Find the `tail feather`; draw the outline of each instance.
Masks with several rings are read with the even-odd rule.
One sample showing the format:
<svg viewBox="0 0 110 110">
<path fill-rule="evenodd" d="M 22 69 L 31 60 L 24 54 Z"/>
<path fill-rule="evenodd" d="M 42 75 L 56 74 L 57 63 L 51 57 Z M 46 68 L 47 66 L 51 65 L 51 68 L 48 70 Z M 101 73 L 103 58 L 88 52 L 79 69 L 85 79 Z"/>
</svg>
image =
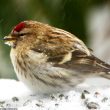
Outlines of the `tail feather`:
<svg viewBox="0 0 110 110">
<path fill-rule="evenodd" d="M 92 73 L 97 73 L 97 75 L 105 78 L 110 79 L 110 65 L 99 59 L 93 55 L 89 57 L 88 55 L 88 57 L 89 60 L 93 61 L 93 63 L 91 63 L 90 70 L 94 72 Z M 88 63 L 88 65 L 89 65 L 89 64 Z M 87 65 L 86 64 L 86 66 L 87 66 Z"/>
</svg>

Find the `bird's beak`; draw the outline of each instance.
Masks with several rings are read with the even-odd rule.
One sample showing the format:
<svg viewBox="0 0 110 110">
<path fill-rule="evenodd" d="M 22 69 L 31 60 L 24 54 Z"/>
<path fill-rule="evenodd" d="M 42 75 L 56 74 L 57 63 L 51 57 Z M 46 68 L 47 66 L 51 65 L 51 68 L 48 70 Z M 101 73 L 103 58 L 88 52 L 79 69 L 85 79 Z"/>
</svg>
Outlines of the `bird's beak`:
<svg viewBox="0 0 110 110">
<path fill-rule="evenodd" d="M 14 47 L 15 45 L 15 43 L 17 39 L 15 37 L 9 36 L 5 36 L 3 40 L 4 40 L 5 44 L 10 45 L 8 46 Z"/>
<path fill-rule="evenodd" d="M 11 36 L 6 36 L 2 39 L 6 42 L 16 40 L 16 38 Z"/>
</svg>

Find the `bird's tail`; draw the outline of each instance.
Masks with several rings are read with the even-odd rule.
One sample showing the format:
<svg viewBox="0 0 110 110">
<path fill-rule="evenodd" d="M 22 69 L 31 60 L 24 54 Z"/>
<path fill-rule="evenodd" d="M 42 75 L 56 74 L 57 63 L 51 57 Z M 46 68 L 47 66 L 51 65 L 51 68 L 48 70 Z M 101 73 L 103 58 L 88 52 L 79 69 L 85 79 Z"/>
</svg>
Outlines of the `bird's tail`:
<svg viewBox="0 0 110 110">
<path fill-rule="evenodd" d="M 85 75 L 91 76 L 91 75 L 95 76 L 93 75 L 98 76 L 100 76 L 105 78 L 110 79 L 110 65 L 99 59 L 93 55 L 87 56 L 80 56 L 76 55 L 78 56 L 74 57 L 73 61 L 74 63 L 72 67 L 75 71 L 76 68 L 76 71 L 80 71 L 80 73 L 85 73 L 82 75 L 87 76 Z"/>
<path fill-rule="evenodd" d="M 94 56 L 93 56 L 96 62 L 97 67 L 99 68 L 98 75 L 105 78 L 110 79 L 110 65 L 99 59 Z"/>
</svg>

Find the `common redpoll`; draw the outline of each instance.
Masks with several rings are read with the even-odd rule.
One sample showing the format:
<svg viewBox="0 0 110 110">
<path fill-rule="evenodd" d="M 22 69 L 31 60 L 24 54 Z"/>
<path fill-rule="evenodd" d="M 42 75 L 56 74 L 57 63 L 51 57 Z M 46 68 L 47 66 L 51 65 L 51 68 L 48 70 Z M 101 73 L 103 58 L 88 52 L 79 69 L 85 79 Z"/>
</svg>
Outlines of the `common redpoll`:
<svg viewBox="0 0 110 110">
<path fill-rule="evenodd" d="M 101 76 L 109 79 L 110 77 L 110 65 L 109 65 L 92 55 L 92 53 L 81 40 L 76 37 L 72 34 L 66 31 L 50 26 L 49 25 L 34 21 L 23 21 L 14 27 L 14 28 L 8 36 L 4 37 L 5 43 L 11 46 L 11 52 L 10 54 L 12 63 L 19 80 L 20 80 L 30 88 L 33 92 L 40 93 L 46 93 L 70 90 L 75 86 L 85 80 L 85 78 L 93 76 Z"/>
</svg>

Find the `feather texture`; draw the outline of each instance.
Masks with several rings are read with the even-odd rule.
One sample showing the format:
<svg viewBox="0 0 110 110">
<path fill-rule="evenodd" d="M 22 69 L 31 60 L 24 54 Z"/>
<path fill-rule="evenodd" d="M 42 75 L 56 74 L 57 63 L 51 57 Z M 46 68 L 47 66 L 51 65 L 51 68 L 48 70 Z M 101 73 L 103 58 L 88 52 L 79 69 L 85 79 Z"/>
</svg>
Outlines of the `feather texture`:
<svg viewBox="0 0 110 110">
<path fill-rule="evenodd" d="M 33 21 L 24 21 L 17 25 L 8 36 L 4 38 L 6 43 L 7 44 L 8 44 L 12 47 L 10 55 L 11 55 L 11 60 L 17 75 L 20 80 L 24 82 L 27 86 L 35 92 L 45 93 L 62 91 L 67 90 L 73 89 L 74 86 L 80 83 L 86 79 L 87 77 L 96 76 L 101 76 L 110 79 L 110 65 L 104 62 L 97 58 L 93 55 L 92 54 L 91 50 L 87 48 L 83 41 L 82 41 L 72 34 L 66 31 L 39 22 Z M 18 32 L 13 32 L 15 30 Z"/>
</svg>

